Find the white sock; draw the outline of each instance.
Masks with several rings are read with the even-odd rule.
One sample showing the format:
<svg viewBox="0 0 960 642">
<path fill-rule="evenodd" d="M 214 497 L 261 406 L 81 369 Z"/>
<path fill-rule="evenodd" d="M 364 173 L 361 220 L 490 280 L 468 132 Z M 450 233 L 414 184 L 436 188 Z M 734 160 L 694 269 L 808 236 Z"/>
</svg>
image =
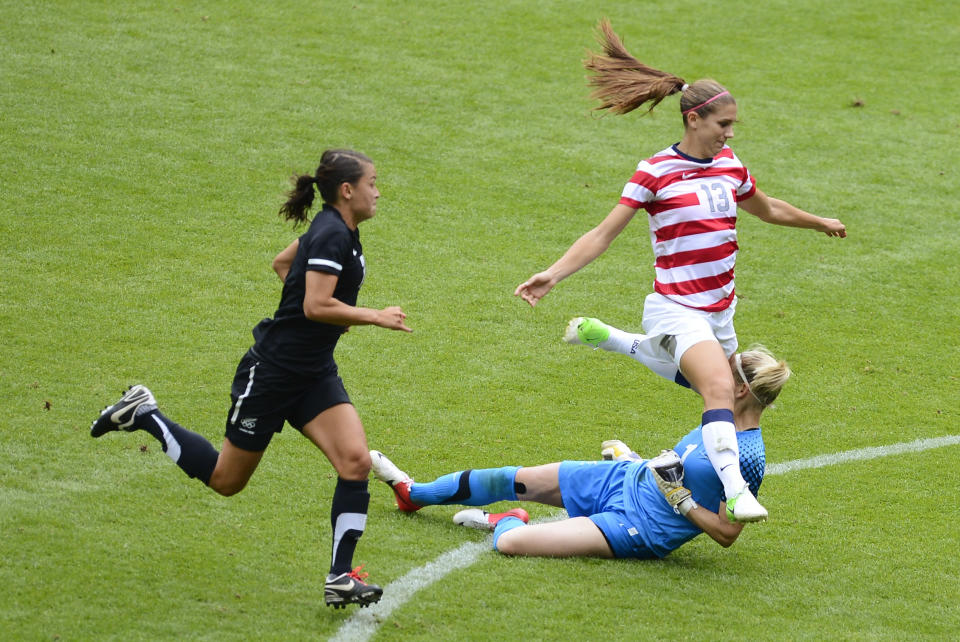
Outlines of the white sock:
<svg viewBox="0 0 960 642">
<path fill-rule="evenodd" d="M 702 428 L 703 443 L 709 459 L 723 484 L 725 494 L 727 498 L 731 498 L 738 494 L 746 484 L 740 470 L 739 461 L 739 451 L 732 411 L 724 409 L 707 410 L 703 415 Z"/>
<path fill-rule="evenodd" d="M 676 382 L 676 378 L 679 371 L 677 367 L 671 360 L 667 360 L 665 354 L 659 350 L 659 342 L 645 334 L 637 333 L 628 333 L 607 324 L 610 334 L 607 340 L 598 344 L 601 349 L 626 355 L 644 365 L 655 373 L 672 382 Z"/>
</svg>

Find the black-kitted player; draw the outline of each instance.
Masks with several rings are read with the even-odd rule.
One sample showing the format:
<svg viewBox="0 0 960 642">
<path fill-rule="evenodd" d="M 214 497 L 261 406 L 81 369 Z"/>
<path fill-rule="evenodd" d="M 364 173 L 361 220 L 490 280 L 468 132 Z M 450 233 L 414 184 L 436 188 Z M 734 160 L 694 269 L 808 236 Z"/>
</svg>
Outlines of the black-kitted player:
<svg viewBox="0 0 960 642">
<path fill-rule="evenodd" d="M 325 603 L 338 608 L 354 602 L 363 606 L 379 601 L 383 589 L 363 581 L 368 575 L 351 566 L 355 548 L 365 528 L 369 500 L 368 477 L 371 465 L 364 428 L 340 378 L 333 354 L 340 335 L 353 325 L 372 325 L 409 332 L 402 309 L 396 305 L 379 310 L 355 305 L 365 274 L 365 262 L 357 226 L 375 215 L 378 193 L 374 163 L 366 156 L 352 150 L 326 150 L 314 175 L 297 176 L 279 215 L 298 224 L 307 222 L 316 187 L 324 202 L 304 233 L 274 259 L 273 267 L 283 282 L 281 300 L 275 315 L 260 322 L 253 330 L 255 342 L 239 363 L 233 382 L 224 443 L 219 453 L 207 439 L 184 428 L 160 412 L 152 392 L 143 385 L 132 386 L 118 402 L 104 410 L 90 427 L 93 438 L 114 430 L 145 430 L 159 440 L 164 451 L 186 473 L 226 497 L 242 491 L 257 467 L 271 439 L 288 422 L 314 443 L 327 457 L 339 475 L 330 508 L 333 533 L 331 567 L 325 583 Z"/>
</svg>

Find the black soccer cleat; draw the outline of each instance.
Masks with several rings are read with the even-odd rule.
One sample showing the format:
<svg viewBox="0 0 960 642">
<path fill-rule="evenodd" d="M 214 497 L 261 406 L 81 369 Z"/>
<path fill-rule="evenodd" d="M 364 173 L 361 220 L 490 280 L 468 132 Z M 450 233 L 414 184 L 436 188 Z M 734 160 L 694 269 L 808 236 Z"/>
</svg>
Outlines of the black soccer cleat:
<svg viewBox="0 0 960 642">
<path fill-rule="evenodd" d="M 343 608 L 349 604 L 359 604 L 363 608 L 380 601 L 383 592 L 380 586 L 365 583 L 363 580 L 368 577 L 368 573 L 361 573 L 362 565 L 346 573 L 327 579 L 324 592 L 325 604 L 336 609 Z"/>
<path fill-rule="evenodd" d="M 136 416 L 157 409 L 157 403 L 149 389 L 142 385 L 135 385 L 130 387 L 117 403 L 104 409 L 100 415 L 91 425 L 90 433 L 92 437 L 97 438 L 108 432 L 120 430 L 131 432 L 137 429 L 134 424 Z"/>
</svg>

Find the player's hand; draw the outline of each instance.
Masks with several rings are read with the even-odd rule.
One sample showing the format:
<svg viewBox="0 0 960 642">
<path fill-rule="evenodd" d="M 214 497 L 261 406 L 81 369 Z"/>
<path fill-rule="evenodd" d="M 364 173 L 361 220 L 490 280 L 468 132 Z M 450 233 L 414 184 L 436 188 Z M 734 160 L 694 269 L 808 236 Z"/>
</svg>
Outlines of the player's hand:
<svg viewBox="0 0 960 642">
<path fill-rule="evenodd" d="M 822 226 L 821 230 L 827 235 L 833 237 L 839 237 L 843 238 L 846 237 L 846 229 L 844 224 L 837 219 L 825 218 L 822 221 Z"/>
<path fill-rule="evenodd" d="M 536 273 L 526 281 L 520 284 L 515 290 L 514 295 L 519 296 L 532 307 L 551 290 L 555 283 L 552 277 L 547 271 Z"/>
<path fill-rule="evenodd" d="M 656 470 L 651 468 L 652 473 L 657 482 L 657 484 L 669 505 L 682 515 L 685 516 L 694 508 L 698 507 L 698 504 L 693 500 L 691 492 L 679 482 L 669 482 L 660 477 Z"/>
<path fill-rule="evenodd" d="M 674 481 L 669 480 L 662 476 L 660 471 L 654 466 L 648 463 L 648 466 L 659 489 L 671 505 L 675 507 L 681 501 L 690 495 L 690 491 L 683 486 L 682 480 Z"/>
<path fill-rule="evenodd" d="M 408 332 L 414 331 L 406 326 L 404 322 L 407 316 L 399 306 L 391 306 L 379 311 L 377 325 L 390 329 Z"/>
<path fill-rule="evenodd" d="M 679 458 L 675 452 L 666 450 L 661 452 L 660 456 L 649 461 L 647 465 L 659 489 L 669 504 L 682 515 L 686 515 L 689 511 L 698 506 L 693 499 L 690 491 L 683 486 L 683 468 Z"/>
<path fill-rule="evenodd" d="M 623 442 L 619 440 L 604 440 L 601 445 L 601 456 L 603 460 L 628 461 L 642 461 L 642 458 L 627 445 Z"/>
<path fill-rule="evenodd" d="M 680 484 L 671 484 L 668 482 L 669 486 L 666 487 L 659 485 L 668 503 L 674 508 L 678 508 L 681 503 L 691 498 L 691 491 Z"/>
</svg>

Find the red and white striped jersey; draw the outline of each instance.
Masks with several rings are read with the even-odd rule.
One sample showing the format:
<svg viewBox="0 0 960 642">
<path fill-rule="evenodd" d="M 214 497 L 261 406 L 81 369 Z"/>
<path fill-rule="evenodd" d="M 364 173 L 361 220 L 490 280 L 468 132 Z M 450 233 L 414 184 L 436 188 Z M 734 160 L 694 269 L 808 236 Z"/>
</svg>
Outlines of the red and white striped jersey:
<svg viewBox="0 0 960 642">
<path fill-rule="evenodd" d="M 682 305 L 710 312 L 727 309 L 734 299 L 734 267 L 738 248 L 736 231 L 737 203 L 754 195 L 756 187 L 752 176 L 729 147 L 725 146 L 715 158 L 709 160 L 697 159 L 684 155 L 674 145 L 639 163 L 637 170 L 625 187 L 619 202 L 630 207 L 647 210 L 656 271 L 655 291 Z"/>
</svg>

